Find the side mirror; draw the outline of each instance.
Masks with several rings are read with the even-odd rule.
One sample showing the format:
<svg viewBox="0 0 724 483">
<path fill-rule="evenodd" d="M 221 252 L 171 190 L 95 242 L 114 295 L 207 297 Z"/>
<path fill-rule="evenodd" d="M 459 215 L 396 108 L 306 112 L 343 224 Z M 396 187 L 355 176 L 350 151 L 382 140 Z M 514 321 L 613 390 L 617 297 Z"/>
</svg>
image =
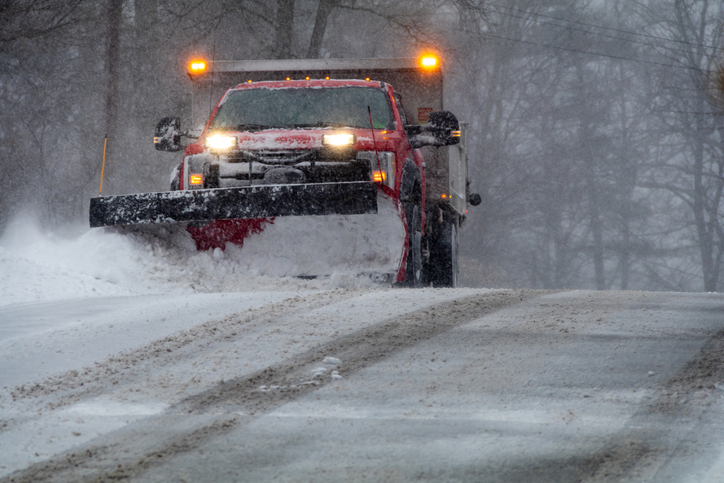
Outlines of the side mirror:
<svg viewBox="0 0 724 483">
<path fill-rule="evenodd" d="M 480 205 L 482 200 L 481 196 L 477 193 L 473 193 L 469 195 L 468 201 L 471 206 L 476 206 Z"/>
<path fill-rule="evenodd" d="M 174 152 L 182 149 L 181 142 L 180 119 L 176 117 L 165 117 L 159 121 L 156 127 L 154 137 L 154 145 L 157 150 Z"/>
<path fill-rule="evenodd" d="M 436 111 L 429 114 L 429 123 L 435 130 L 435 135 L 440 146 L 452 145 L 459 144 L 460 140 L 460 125 L 455 115 L 448 111 Z"/>
<path fill-rule="evenodd" d="M 417 148 L 425 146 L 433 146 L 438 147 L 458 144 L 460 141 L 460 128 L 459 123 L 455 115 L 448 111 L 438 111 L 430 113 L 428 124 L 419 126 L 409 125 L 404 127 L 413 148 Z"/>
</svg>

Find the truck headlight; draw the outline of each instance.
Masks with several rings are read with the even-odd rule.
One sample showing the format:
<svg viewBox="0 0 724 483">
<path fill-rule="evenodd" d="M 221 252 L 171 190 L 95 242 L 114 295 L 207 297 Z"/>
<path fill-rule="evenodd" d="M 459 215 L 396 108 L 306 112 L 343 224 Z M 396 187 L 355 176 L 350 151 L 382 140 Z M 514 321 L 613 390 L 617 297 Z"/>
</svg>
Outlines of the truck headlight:
<svg viewBox="0 0 724 483">
<path fill-rule="evenodd" d="M 354 145 L 356 141 L 355 134 L 341 133 L 339 134 L 324 134 L 322 137 L 322 144 L 332 146 L 345 146 Z"/>
<path fill-rule="evenodd" d="M 237 147 L 237 137 L 230 135 L 226 135 L 219 134 L 210 136 L 206 140 L 206 147 L 213 150 L 227 150 L 232 149 Z"/>
</svg>

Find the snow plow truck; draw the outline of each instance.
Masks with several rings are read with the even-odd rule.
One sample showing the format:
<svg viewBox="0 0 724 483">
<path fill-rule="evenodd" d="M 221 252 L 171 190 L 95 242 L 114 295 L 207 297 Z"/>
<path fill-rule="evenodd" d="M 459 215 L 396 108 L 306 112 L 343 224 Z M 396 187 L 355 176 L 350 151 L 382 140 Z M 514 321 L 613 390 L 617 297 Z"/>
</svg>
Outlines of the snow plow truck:
<svg viewBox="0 0 724 483">
<path fill-rule="evenodd" d="M 156 149 L 170 152 L 183 151 L 183 159 L 172 174 L 169 192 L 93 197 L 90 206 L 90 227 L 124 227 L 141 231 L 157 225 L 181 227 L 189 233 L 199 250 L 228 249 L 230 242 L 259 274 L 313 277 L 343 272 L 367 275 L 380 282 L 391 282 L 410 287 L 429 286 L 456 287 L 458 268 L 458 229 L 465 219 L 468 206 L 480 204 L 480 196 L 469 192 L 464 128 L 452 113 L 443 110 L 443 71 L 438 56 L 428 55 L 417 58 L 218 61 L 192 60 L 187 69 L 193 86 L 191 115 L 196 131 L 182 131 L 179 117 L 164 117 L 157 125 L 154 140 Z"/>
</svg>

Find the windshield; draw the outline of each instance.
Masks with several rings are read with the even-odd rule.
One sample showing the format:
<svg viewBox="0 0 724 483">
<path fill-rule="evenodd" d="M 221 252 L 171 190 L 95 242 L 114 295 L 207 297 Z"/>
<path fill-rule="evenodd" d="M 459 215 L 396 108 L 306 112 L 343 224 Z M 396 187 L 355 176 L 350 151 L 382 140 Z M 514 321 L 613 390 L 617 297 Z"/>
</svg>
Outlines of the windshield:
<svg viewBox="0 0 724 483">
<path fill-rule="evenodd" d="M 259 89 L 242 89 L 231 92 L 226 100 L 220 107 L 210 125 L 210 129 L 257 130 L 275 128 L 300 128 L 333 127 L 370 128 L 370 123 L 367 107 L 371 109 L 373 125 L 375 129 L 390 129 L 394 119 L 390 107 L 387 95 L 380 88 L 360 87 L 306 88 Z"/>
</svg>

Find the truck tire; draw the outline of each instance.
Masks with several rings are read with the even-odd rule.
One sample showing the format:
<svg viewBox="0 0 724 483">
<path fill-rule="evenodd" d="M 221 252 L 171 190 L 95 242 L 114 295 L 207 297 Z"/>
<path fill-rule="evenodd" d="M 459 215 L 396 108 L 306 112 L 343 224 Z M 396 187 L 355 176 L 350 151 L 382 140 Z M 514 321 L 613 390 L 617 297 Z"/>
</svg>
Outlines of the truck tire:
<svg viewBox="0 0 724 483">
<path fill-rule="evenodd" d="M 449 287 L 454 288 L 458 286 L 458 223 L 456 219 L 452 221 L 446 221 L 437 226 L 437 231 L 432 241 L 431 252 L 431 259 L 429 269 L 429 275 L 434 287 Z"/>
<path fill-rule="evenodd" d="M 422 232 L 421 234 L 422 219 L 420 206 L 416 203 L 404 203 L 403 206 L 408 225 L 408 254 L 406 262 L 405 275 L 405 280 L 402 285 L 406 287 L 414 288 L 418 288 L 422 287 Z"/>
</svg>

